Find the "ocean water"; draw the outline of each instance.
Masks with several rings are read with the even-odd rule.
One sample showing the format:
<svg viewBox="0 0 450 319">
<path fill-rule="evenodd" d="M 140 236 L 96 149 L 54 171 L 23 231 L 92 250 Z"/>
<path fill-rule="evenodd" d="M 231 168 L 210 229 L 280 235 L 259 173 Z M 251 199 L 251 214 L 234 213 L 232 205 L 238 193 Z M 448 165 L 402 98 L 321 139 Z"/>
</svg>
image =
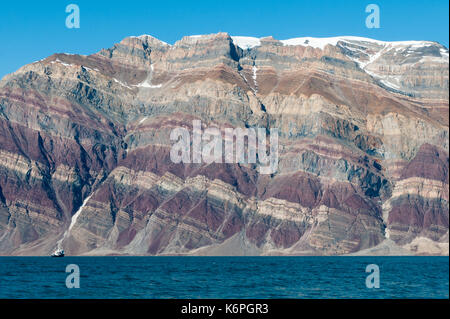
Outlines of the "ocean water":
<svg viewBox="0 0 450 319">
<path fill-rule="evenodd" d="M 163 298 L 301 298 L 364 298 L 449 298 L 449 257 L 443 257 L 67 257 L 61 258 L 39 257 L 0 257 L 0 298 Z M 380 288 L 366 288 L 366 266 L 375 263 L 379 268 Z M 66 288 L 66 278 L 71 274 L 65 272 L 68 264 L 76 264 L 80 271 L 80 288 Z"/>
</svg>

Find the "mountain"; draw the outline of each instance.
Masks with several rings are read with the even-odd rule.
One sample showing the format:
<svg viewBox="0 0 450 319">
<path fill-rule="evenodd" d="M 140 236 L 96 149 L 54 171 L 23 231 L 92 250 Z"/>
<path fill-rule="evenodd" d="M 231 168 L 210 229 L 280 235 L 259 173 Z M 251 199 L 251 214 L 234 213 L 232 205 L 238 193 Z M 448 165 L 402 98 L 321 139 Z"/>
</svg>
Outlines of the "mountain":
<svg viewBox="0 0 450 319">
<path fill-rule="evenodd" d="M 91 55 L 56 54 L 21 68 L 0 81 L 0 255 L 48 255 L 59 245 L 70 255 L 138 254 L 255 255 L 423 254 L 448 255 L 449 225 L 449 50 L 438 43 L 425 41 L 385 42 L 358 37 L 300 38 L 280 41 L 273 38 L 232 37 L 225 33 L 188 36 L 171 45 L 147 35 L 126 38 L 112 47 Z M 262 174 L 254 163 L 174 163 L 171 159 L 171 132 L 178 127 L 193 128 L 193 120 L 200 120 L 204 127 L 229 128 L 278 128 L 278 166 L 274 174 Z"/>
</svg>

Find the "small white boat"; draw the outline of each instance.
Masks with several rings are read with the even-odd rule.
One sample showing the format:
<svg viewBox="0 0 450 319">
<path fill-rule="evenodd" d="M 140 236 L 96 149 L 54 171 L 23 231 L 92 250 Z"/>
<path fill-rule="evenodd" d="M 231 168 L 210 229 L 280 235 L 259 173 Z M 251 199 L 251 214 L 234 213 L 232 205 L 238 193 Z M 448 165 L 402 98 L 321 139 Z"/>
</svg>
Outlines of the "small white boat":
<svg viewBox="0 0 450 319">
<path fill-rule="evenodd" d="M 64 257 L 64 250 L 60 249 L 58 249 L 50 256 L 53 257 Z"/>
</svg>

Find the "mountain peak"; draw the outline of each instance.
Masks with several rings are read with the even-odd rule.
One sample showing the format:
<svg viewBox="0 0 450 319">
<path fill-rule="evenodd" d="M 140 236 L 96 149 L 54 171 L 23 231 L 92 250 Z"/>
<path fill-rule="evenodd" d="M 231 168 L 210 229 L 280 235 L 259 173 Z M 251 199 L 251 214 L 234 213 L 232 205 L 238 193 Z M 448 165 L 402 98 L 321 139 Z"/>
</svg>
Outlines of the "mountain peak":
<svg viewBox="0 0 450 319">
<path fill-rule="evenodd" d="M 138 39 L 145 42 L 150 42 L 159 43 L 166 46 L 170 46 L 171 45 L 151 35 L 145 34 L 138 36 L 130 36 L 121 41 L 129 40 Z"/>
<path fill-rule="evenodd" d="M 220 33 L 190 35 L 184 36 L 181 40 L 176 41 L 174 45 L 178 43 L 194 43 L 198 41 L 216 39 L 227 39 L 231 38 L 235 45 L 244 50 L 251 49 L 262 45 L 261 41 L 268 40 L 281 43 L 282 45 L 289 46 L 307 46 L 315 48 L 323 49 L 328 45 L 336 46 L 339 42 L 362 43 L 381 46 L 404 47 L 413 47 L 438 46 L 448 51 L 448 48 L 435 41 L 419 40 L 393 41 L 384 41 L 371 38 L 356 36 L 315 37 L 298 37 L 281 40 L 276 39 L 272 36 L 260 37 L 232 35 L 232 36 L 225 32 L 219 32 Z M 153 42 L 168 46 L 173 46 L 151 35 L 145 34 L 138 36 L 129 36 L 123 40 L 138 39 L 148 42 Z"/>
</svg>

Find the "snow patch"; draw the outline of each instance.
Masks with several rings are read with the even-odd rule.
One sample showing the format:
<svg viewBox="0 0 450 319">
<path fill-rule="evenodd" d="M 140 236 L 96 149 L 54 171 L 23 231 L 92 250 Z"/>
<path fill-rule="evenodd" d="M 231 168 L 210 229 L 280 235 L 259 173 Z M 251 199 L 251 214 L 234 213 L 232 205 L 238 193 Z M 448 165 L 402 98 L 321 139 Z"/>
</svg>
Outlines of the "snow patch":
<svg viewBox="0 0 450 319">
<path fill-rule="evenodd" d="M 85 199 L 80 207 L 74 215 L 72 216 L 71 221 L 71 222 L 68 229 L 65 232 L 63 236 L 57 243 L 58 249 L 62 249 L 61 245 L 64 240 L 68 235 L 71 229 L 72 229 L 76 222 L 80 214 L 84 208 L 88 201 L 92 196 L 94 194 L 91 194 Z"/>
<path fill-rule="evenodd" d="M 146 117 L 145 117 L 139 121 L 138 125 L 139 123 L 139 125 L 143 123 L 148 117 L 147 115 Z"/>
<path fill-rule="evenodd" d="M 74 214 L 72 218 L 71 223 L 68 229 L 68 233 L 72 229 L 76 222 L 80 214 L 90 198 L 91 198 L 93 194 L 91 194 L 85 199 L 80 207 L 75 214 Z"/>
<path fill-rule="evenodd" d="M 283 45 L 291 46 L 295 46 L 299 45 L 304 46 L 308 46 L 316 48 L 325 49 L 323 48 L 327 45 L 336 45 L 339 40 L 339 38 L 316 38 L 306 37 L 303 37 L 299 38 L 294 38 L 280 41 L 281 43 L 282 41 Z"/>
<path fill-rule="evenodd" d="M 430 41 L 392 41 L 390 42 L 386 41 L 382 41 L 369 38 L 353 36 L 341 36 L 337 37 L 327 37 L 323 38 L 307 37 L 302 37 L 289 39 L 279 41 L 286 45 L 294 46 L 296 45 L 309 46 L 322 49 L 327 45 L 336 45 L 340 41 L 349 42 L 347 41 L 354 42 L 354 41 L 361 42 L 366 42 L 370 43 L 384 46 L 388 45 L 397 46 L 410 46 L 416 48 L 435 45 L 435 43 Z"/>
<path fill-rule="evenodd" d="M 244 50 L 247 50 L 261 45 L 261 42 L 259 38 L 252 37 L 238 36 L 231 36 L 233 43 L 239 47 Z"/>
<path fill-rule="evenodd" d="M 132 89 L 131 87 L 124 83 L 120 81 L 115 78 L 112 78 L 114 81 L 115 82 L 121 85 L 130 89 Z"/>
<path fill-rule="evenodd" d="M 58 59 L 57 59 L 54 61 L 49 62 L 52 64 L 55 63 L 59 63 L 67 67 L 74 66 L 73 64 L 69 64 L 65 63 Z"/>
<path fill-rule="evenodd" d="M 137 87 L 150 88 L 161 88 L 163 84 L 153 85 L 151 82 L 152 77 L 154 68 L 152 63 L 150 67 L 151 71 L 148 77 L 142 82 L 137 85 L 133 85 Z"/>
<path fill-rule="evenodd" d="M 258 91 L 257 77 L 257 73 L 258 69 L 256 66 L 253 66 L 252 70 L 253 72 L 252 79 L 253 77 L 255 88 L 255 93 L 259 92 Z"/>
<path fill-rule="evenodd" d="M 357 62 L 362 69 L 365 69 L 366 66 L 372 63 L 377 60 L 380 56 L 391 48 L 391 45 L 387 45 L 387 46 L 377 52 L 376 54 L 369 56 L 369 60 L 365 62 L 362 62 L 358 60 L 352 59 L 356 62 Z"/>
<path fill-rule="evenodd" d="M 138 84 L 137 86 L 136 84 L 136 87 L 153 88 L 161 88 L 162 86 L 162 84 L 154 85 L 151 84 L 146 80 L 144 81 L 143 82 Z"/>
<path fill-rule="evenodd" d="M 95 68 L 93 69 L 86 66 L 84 66 L 82 65 L 83 68 L 87 70 L 92 71 L 100 72 L 99 69 Z"/>
</svg>

